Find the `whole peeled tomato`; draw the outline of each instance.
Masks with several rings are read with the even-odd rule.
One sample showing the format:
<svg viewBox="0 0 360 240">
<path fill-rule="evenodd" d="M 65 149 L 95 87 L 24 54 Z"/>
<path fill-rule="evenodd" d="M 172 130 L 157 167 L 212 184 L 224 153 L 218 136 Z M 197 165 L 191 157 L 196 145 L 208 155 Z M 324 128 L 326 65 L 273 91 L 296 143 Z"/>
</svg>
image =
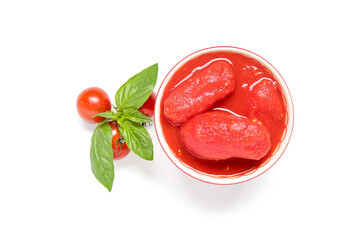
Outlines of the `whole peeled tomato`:
<svg viewBox="0 0 360 240">
<path fill-rule="evenodd" d="M 93 118 L 91 117 L 96 114 L 112 110 L 111 109 L 111 103 L 110 99 L 108 95 L 105 91 L 100 88 L 96 87 L 91 87 L 82 91 L 79 95 L 77 99 L 77 110 L 79 114 L 82 119 L 89 123 L 97 123 L 101 122 L 106 119 L 98 116 Z"/>
<path fill-rule="evenodd" d="M 156 94 L 157 93 L 153 92 L 152 93 L 148 99 L 138 110 L 142 113 L 146 115 L 151 118 L 153 117 L 154 113 L 155 104 L 156 98 Z"/>
<path fill-rule="evenodd" d="M 108 123 L 109 124 L 112 130 L 113 137 L 112 141 L 113 157 L 114 160 L 118 160 L 123 158 L 127 155 L 129 154 L 130 150 L 124 141 L 118 127 L 118 125 L 116 122 L 112 121 Z"/>
</svg>

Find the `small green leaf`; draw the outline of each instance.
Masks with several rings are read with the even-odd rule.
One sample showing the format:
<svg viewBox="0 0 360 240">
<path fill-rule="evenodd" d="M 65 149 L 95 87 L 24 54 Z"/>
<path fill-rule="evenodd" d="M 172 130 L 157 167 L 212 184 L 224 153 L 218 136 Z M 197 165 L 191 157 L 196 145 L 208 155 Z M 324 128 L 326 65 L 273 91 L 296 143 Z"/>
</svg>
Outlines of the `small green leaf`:
<svg viewBox="0 0 360 240">
<path fill-rule="evenodd" d="M 156 84 L 157 77 L 158 73 L 158 64 L 155 64 L 145 69 L 131 78 L 124 84 L 120 87 L 115 96 L 115 100 L 117 107 L 120 111 L 127 108 L 139 109 L 145 102 L 151 94 Z"/>
<path fill-rule="evenodd" d="M 91 162 L 91 168 L 93 173 L 100 183 L 104 185 L 109 191 L 111 191 L 114 179 L 114 165 L 113 161 L 112 138 L 112 130 L 109 124 L 105 122 L 98 125 L 94 131 L 91 140 L 90 158 Z"/>
<path fill-rule="evenodd" d="M 153 160 L 153 144 L 150 136 L 146 129 L 139 123 L 136 123 L 129 120 L 126 120 L 122 121 L 118 121 L 119 127 L 119 129 L 129 149 L 142 158 L 146 160 Z"/>
<path fill-rule="evenodd" d="M 108 118 L 112 118 L 114 115 L 115 114 L 111 111 L 107 111 L 105 112 L 99 113 L 91 117 L 93 118 L 98 116 Z"/>
<path fill-rule="evenodd" d="M 152 119 L 145 115 L 139 111 L 134 109 L 128 108 L 123 110 L 124 113 L 126 118 L 134 122 L 139 123 L 145 123 L 152 122 Z"/>
</svg>

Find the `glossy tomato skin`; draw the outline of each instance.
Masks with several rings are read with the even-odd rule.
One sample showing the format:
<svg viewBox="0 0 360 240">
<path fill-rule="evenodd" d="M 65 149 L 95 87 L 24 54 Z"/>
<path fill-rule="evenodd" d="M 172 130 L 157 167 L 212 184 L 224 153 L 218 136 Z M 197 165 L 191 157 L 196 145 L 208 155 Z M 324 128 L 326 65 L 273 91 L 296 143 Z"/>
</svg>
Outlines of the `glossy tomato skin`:
<svg viewBox="0 0 360 240">
<path fill-rule="evenodd" d="M 156 94 L 157 93 L 153 92 L 152 93 L 148 99 L 138 110 L 142 113 L 146 115 L 151 118 L 154 116 L 154 111 L 156 98 Z"/>
<path fill-rule="evenodd" d="M 79 114 L 82 119 L 89 123 L 99 123 L 106 119 L 102 117 L 97 117 L 93 118 L 91 117 L 98 113 L 105 112 L 111 110 L 111 103 L 110 99 L 108 95 L 105 91 L 100 88 L 96 87 L 91 87 L 82 91 L 79 95 L 77 99 L 77 110 Z"/>
<path fill-rule="evenodd" d="M 121 145 L 119 142 L 117 142 L 121 136 L 121 134 L 118 128 L 118 124 L 116 122 L 112 121 L 108 123 L 109 124 L 112 130 L 113 137 L 112 141 L 113 157 L 114 160 L 118 160 L 123 158 L 129 154 L 130 150 L 127 146 L 126 143 L 122 143 L 122 148 Z M 120 151 L 120 147 L 121 149 Z"/>
</svg>

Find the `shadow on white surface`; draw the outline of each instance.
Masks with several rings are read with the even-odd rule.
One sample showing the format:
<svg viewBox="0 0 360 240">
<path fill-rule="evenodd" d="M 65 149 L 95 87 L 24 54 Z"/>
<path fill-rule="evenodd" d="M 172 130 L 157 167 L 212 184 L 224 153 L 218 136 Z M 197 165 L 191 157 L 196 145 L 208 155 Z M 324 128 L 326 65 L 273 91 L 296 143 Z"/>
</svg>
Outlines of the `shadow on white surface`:
<svg viewBox="0 0 360 240">
<path fill-rule="evenodd" d="M 247 204 L 247 202 L 255 198 L 257 194 L 261 192 L 261 190 L 264 186 L 264 181 L 253 180 L 249 182 L 232 185 L 214 185 L 202 182 L 195 179 L 183 179 L 182 183 L 183 187 L 182 191 L 182 195 L 186 197 L 188 201 L 195 205 L 199 208 L 203 208 L 207 210 L 218 211 L 225 211 L 230 210 L 236 208 L 240 205 Z M 191 177 L 185 176 L 184 177 L 190 178 Z"/>
<path fill-rule="evenodd" d="M 78 116 L 78 121 L 81 123 L 79 124 L 84 130 L 88 131 L 92 136 L 92 134 L 95 129 L 97 125 L 98 124 L 91 124 L 86 122 L 79 117 Z"/>
</svg>

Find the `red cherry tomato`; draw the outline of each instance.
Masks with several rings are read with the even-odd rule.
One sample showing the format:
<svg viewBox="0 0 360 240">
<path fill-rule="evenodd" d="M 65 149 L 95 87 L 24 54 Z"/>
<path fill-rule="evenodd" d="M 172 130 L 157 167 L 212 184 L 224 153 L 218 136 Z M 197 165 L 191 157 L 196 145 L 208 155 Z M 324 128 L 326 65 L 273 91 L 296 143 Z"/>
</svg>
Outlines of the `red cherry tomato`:
<svg viewBox="0 0 360 240">
<path fill-rule="evenodd" d="M 123 158 L 127 155 L 129 154 L 130 150 L 127 146 L 125 142 L 123 140 L 120 132 L 118 128 L 118 124 L 116 122 L 112 121 L 108 123 L 109 124 L 112 130 L 113 137 L 112 141 L 113 157 L 114 160 L 118 160 Z"/>
<path fill-rule="evenodd" d="M 80 93 L 77 99 L 77 110 L 81 118 L 87 122 L 92 123 L 97 123 L 101 122 L 106 119 L 102 117 L 97 117 L 93 118 L 91 117 L 98 113 L 105 112 L 111 110 L 111 103 L 110 99 L 108 95 L 105 91 L 100 88 L 95 87 L 91 87 L 86 89 Z"/>
<path fill-rule="evenodd" d="M 140 112 L 146 115 L 151 118 L 153 117 L 154 113 L 155 104 L 156 98 L 156 94 L 157 93 L 153 92 L 152 93 L 148 99 L 139 109 Z"/>
</svg>

